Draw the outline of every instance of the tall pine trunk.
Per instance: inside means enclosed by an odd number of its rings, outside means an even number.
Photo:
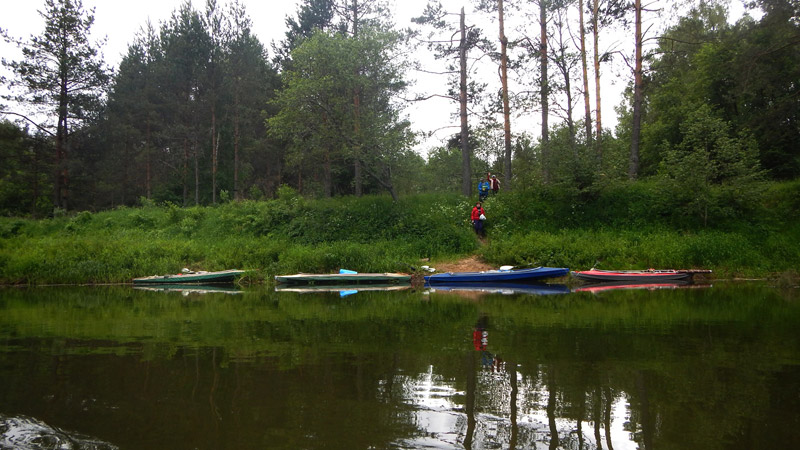
[[[549,91],[548,68],[548,53],[546,0],[539,0],[540,12],[540,54],[541,88],[542,126],[541,132],[542,160],[543,178],[546,183],[550,181],[550,175],[548,167],[550,158],[549,151],[549,126],[548,122],[549,116],[549,105],[548,101]]]
[[[512,190],[512,167],[511,162],[512,154],[509,99],[507,69],[507,49],[508,41],[504,31],[504,19],[503,0],[498,0],[499,36],[501,47],[501,75],[504,127],[504,145],[505,149],[504,166],[505,175],[504,179],[505,185],[505,189]]]
[[[145,165],[146,163],[146,177],[145,184],[146,198],[151,200],[152,196],[152,173],[151,158],[152,148],[151,138],[152,140],[151,125],[150,118],[148,117],[146,125],[146,140],[145,144],[146,160]]]
[[[212,156],[212,204],[216,204],[217,180],[218,158],[218,149],[219,141],[218,143],[219,136],[216,130],[216,108],[212,105],[211,114],[211,118]],[[212,100],[213,102],[213,95]]]
[[[183,207],[188,206],[188,181],[189,159],[189,143],[188,138],[184,138],[183,147],[184,147],[183,164],[182,176],[183,192]]]
[[[585,31],[584,8],[583,0],[579,0],[580,41],[583,81],[583,91],[585,114],[586,143],[590,143],[592,139],[592,129],[591,108],[589,92],[589,87],[588,70]]]
[[[642,9],[641,4],[641,0],[634,0],[635,18],[635,58],[634,81],[633,114],[633,119],[631,141],[631,148],[629,164],[629,178],[633,180],[638,177],[639,165],[639,150],[641,127],[643,97],[642,96],[642,46],[641,13]]]
[[[67,119],[68,115],[67,96],[67,79],[65,75],[61,77],[59,96],[58,121],[56,136],[56,154],[55,163],[56,171],[54,191],[54,206],[66,210],[68,209],[68,166],[67,162],[68,146],[68,124]]]
[[[362,196],[362,174],[361,159],[360,114],[360,90],[357,86],[353,91],[354,119],[354,131],[356,142],[354,150],[354,181],[355,195],[358,197]],[[359,9],[358,0],[352,0],[353,28],[353,39],[358,39],[359,24],[358,11]],[[355,78],[357,81],[359,73],[357,69]]]
[[[602,145],[602,125],[601,102],[600,68],[599,49],[599,0],[594,0],[593,7],[593,17],[594,59],[595,83],[596,130],[595,133],[597,158],[602,164],[602,156],[603,152]]]
[[[466,55],[467,45],[466,38],[465,15],[463,6],[460,13],[460,36],[459,51],[460,73],[460,119],[461,129],[460,140],[462,159],[462,194],[469,197],[472,191],[471,168],[471,157],[469,145],[469,135],[467,115],[467,74]]]
[[[234,199],[239,201],[242,197],[239,188],[239,156],[240,134],[240,126],[239,122],[240,118],[239,110],[240,100],[238,82],[235,88],[234,104],[233,108],[234,114],[233,120],[234,124],[234,140],[233,144],[234,148],[234,177],[233,181]]]

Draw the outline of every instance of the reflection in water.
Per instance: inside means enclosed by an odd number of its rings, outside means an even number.
[[[546,448],[632,450],[639,448],[638,444],[630,440],[630,433],[624,429],[629,422],[629,406],[624,394],[597,405],[602,412],[588,422],[562,417],[559,408],[561,400],[554,384],[531,384],[531,379],[499,377],[485,369],[476,374],[474,388],[467,379],[467,390],[475,389],[474,401],[470,400],[469,392],[458,392],[450,382],[434,375],[432,366],[428,372],[413,378],[402,377],[394,382],[406,386],[405,402],[414,407],[414,423],[422,432],[420,437],[398,441],[398,446],[405,448],[495,448]],[[509,402],[507,411],[501,404],[497,409],[488,406],[484,397],[494,392],[504,391],[508,384],[520,385],[515,395],[503,398]],[[536,375],[540,380],[552,376],[552,371],[541,371]],[[513,412],[521,401],[524,406],[520,412]],[[584,430],[594,430],[594,435],[585,435]],[[525,403],[525,399],[537,399],[532,403]]]
[[[117,449],[118,447],[106,442],[76,433],[71,433],[49,425],[34,418],[22,416],[7,416],[0,413],[0,449],[29,450],[60,450],[64,449],[85,450],[108,450]]]
[[[575,418],[563,417],[563,395],[559,392],[557,370],[554,366],[539,366],[534,374],[526,376],[517,371],[517,365],[509,363],[489,351],[489,318],[482,314],[472,330],[472,351],[465,354],[466,390],[462,392],[457,389],[453,380],[437,375],[434,366],[429,366],[428,371],[415,377],[397,376],[393,384],[404,387],[403,400],[415,409],[415,423],[423,432],[419,438],[401,440],[398,446],[412,448],[495,448],[604,449],[638,449],[637,443],[629,440],[629,433],[625,431],[630,415],[626,393],[613,394],[609,388],[595,389],[594,413],[588,422],[584,423],[584,402],[580,402],[580,414]],[[584,428],[595,431],[593,436],[584,434]]]
[[[567,286],[562,284],[527,283],[456,283],[451,285],[446,284],[424,285],[429,292],[450,292],[462,294],[476,293],[485,294],[520,295],[518,294],[539,295],[545,295],[566,294],[571,291]]]
[[[133,289],[140,290],[158,292],[173,292],[182,294],[183,296],[200,295],[213,293],[236,294],[241,294],[242,292],[239,288],[229,285],[221,284],[223,285],[159,285],[141,286],[139,285],[133,286]]]
[[[675,448],[714,450],[791,448],[800,438],[800,334],[800,305],[763,288],[632,290],[608,291],[599,297],[585,293],[558,295],[424,295],[421,291],[365,292],[342,298],[337,291],[309,295],[287,292],[242,291],[241,295],[205,294],[202,301],[127,288],[25,289],[0,290],[0,403],[3,413],[97,437],[76,439],[151,450],[302,448],[480,448],[614,450]]]

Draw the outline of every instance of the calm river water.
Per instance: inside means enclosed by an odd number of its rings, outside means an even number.
[[[0,449],[365,449],[432,448],[509,449],[795,449],[800,437],[800,294],[763,285],[718,283],[713,286],[665,289],[570,290],[558,285],[521,292],[499,289],[463,291],[427,290],[336,292],[274,292],[261,288],[231,292],[151,291],[127,287],[0,288]]]

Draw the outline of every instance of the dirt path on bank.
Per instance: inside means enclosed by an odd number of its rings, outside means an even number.
[[[437,273],[455,272],[473,272],[490,270],[497,268],[482,261],[475,255],[470,256],[457,261],[432,265],[436,270]]]
[[[432,264],[430,263],[423,263],[436,269],[435,273],[462,272],[476,272],[496,269],[496,267],[482,261],[475,254],[456,261]],[[430,274],[426,272],[424,273],[417,273],[412,276],[412,282],[415,286],[424,284],[423,276]]]

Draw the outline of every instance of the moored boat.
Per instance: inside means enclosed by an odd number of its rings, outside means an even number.
[[[666,281],[689,281],[696,273],[710,273],[710,270],[658,270],[654,269],[642,270],[619,270],[615,271],[595,269],[585,271],[572,271],[573,276],[582,280],[597,282],[635,282],[654,283]]]
[[[450,272],[430,275],[424,277],[425,282],[431,285],[442,284],[465,283],[515,282],[528,282],[550,278],[557,278],[569,274],[569,268],[536,267],[536,268],[513,270],[495,270],[476,272]]]
[[[151,285],[174,284],[202,284],[231,283],[239,276],[246,272],[243,270],[227,270],[223,271],[186,271],[177,274],[157,275],[132,279],[135,285]]]
[[[316,284],[339,285],[353,285],[365,283],[378,283],[391,284],[410,283],[411,279],[411,275],[398,273],[342,273],[320,274],[303,274],[283,275],[275,276],[275,281],[280,284]]]

